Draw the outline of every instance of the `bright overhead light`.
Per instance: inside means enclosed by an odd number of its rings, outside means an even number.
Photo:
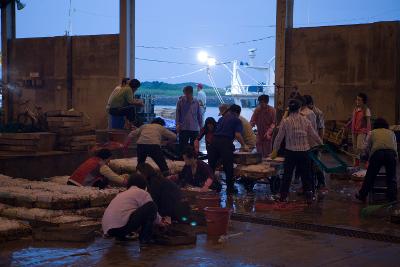
[[[198,60],[203,63],[206,63],[208,60],[208,53],[204,51],[200,51],[197,55]]]
[[[207,60],[207,64],[210,66],[215,66],[216,64],[216,59],[214,58],[208,58]]]

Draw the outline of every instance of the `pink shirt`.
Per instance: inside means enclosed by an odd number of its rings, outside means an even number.
[[[111,229],[115,228],[119,228],[125,226],[128,221],[130,216],[134,211],[150,201],[153,201],[149,193],[135,186],[131,186],[128,190],[118,194],[111,202],[108,206],[104,213],[102,220],[102,225],[103,233],[107,233]],[[157,215],[156,222],[159,222],[161,219],[159,215]]]
[[[371,117],[371,113],[369,109],[367,107],[365,110],[361,108],[355,108],[353,112],[352,123],[351,125],[353,134],[367,133],[371,131],[371,127],[367,122],[367,117]]]
[[[251,118],[250,123],[255,124],[257,127],[258,135],[256,136],[260,139],[264,139],[264,136],[270,127],[275,124],[275,120],[276,112],[274,108],[268,105],[266,108],[261,108],[261,106],[258,106],[255,110]]]

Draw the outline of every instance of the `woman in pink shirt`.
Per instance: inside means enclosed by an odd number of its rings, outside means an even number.
[[[363,93],[359,93],[356,98],[356,106],[353,112],[351,121],[349,123],[351,126],[353,149],[356,155],[360,155],[364,148],[367,135],[371,130],[371,120],[370,122],[371,114],[370,110],[367,106],[367,99],[368,101],[367,95]],[[355,166],[359,165],[360,161],[359,159],[355,159]]]
[[[257,125],[257,137],[256,144],[257,152],[261,153],[263,157],[268,157],[272,150],[272,132],[275,126],[276,118],[276,112],[274,108],[268,105],[269,101],[269,95],[262,95],[258,97],[259,105],[255,110],[251,118],[250,122],[253,127]]]

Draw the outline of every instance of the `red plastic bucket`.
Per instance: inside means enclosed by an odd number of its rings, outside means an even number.
[[[220,205],[221,199],[219,195],[207,195],[203,196],[199,196],[197,199],[197,205],[200,211],[204,211],[202,210],[206,207],[220,207]]]
[[[231,210],[227,208],[213,207],[207,207],[205,208],[204,209],[206,218],[207,228],[207,232],[208,236],[219,236],[227,234],[229,221],[230,220]]]

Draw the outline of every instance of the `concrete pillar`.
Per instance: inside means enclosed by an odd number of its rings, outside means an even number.
[[[277,0],[276,28],[276,37],[275,74],[275,82],[279,87],[275,87],[275,106],[277,109],[278,118],[280,118],[285,108],[285,90],[286,82],[285,84],[286,68],[286,48],[288,44],[287,35],[288,29],[293,28],[293,12],[294,0]]]
[[[73,37],[71,36],[66,36],[66,44],[67,54],[66,52],[67,58],[67,71],[66,75],[67,81],[66,79],[67,91],[67,108],[71,110],[74,106],[73,99],[73,56],[72,43]]]
[[[396,42],[397,47],[396,52],[397,61],[396,68],[397,66],[396,73],[397,73],[396,77],[396,103],[395,101],[396,107],[395,122],[396,124],[400,124],[400,36],[399,34],[397,39],[396,37],[397,43]],[[397,142],[400,142],[400,140],[397,140]]]
[[[120,78],[126,77],[133,78],[135,77],[135,0],[120,0],[120,30],[119,45],[120,49],[119,56],[119,72]]]
[[[3,123],[7,123],[12,121],[13,117],[13,95],[6,85],[10,82],[10,62],[12,41],[16,36],[15,8],[15,1],[11,1],[11,2],[7,4],[8,1],[1,1],[2,8],[1,11],[1,32],[2,52],[1,56],[2,64],[2,70],[3,92],[3,111],[4,109]]]

